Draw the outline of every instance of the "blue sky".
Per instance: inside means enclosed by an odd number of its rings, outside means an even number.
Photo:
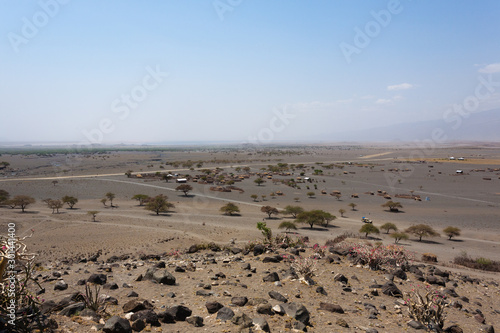
[[[0,111],[3,119],[0,125],[0,141],[49,141],[101,143],[187,141],[229,141],[266,143],[285,140],[308,140],[346,132],[391,124],[443,118],[454,104],[461,104],[474,94],[482,78],[500,83],[500,1],[307,1],[221,0],[136,1],[58,0],[22,1],[0,0]],[[472,107],[471,113],[500,108],[500,86],[496,85]]]

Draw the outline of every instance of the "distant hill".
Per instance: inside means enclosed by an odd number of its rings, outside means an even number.
[[[435,129],[441,129],[446,136],[448,142],[457,141],[500,141],[500,109],[472,113],[468,118],[462,118],[462,122],[458,125],[457,121],[446,122],[445,120],[436,120],[408,123],[404,123],[393,125],[373,128],[368,130],[326,134],[319,140],[370,142],[380,141],[389,142],[404,142],[429,139]]]

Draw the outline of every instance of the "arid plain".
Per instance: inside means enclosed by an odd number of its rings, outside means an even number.
[[[440,233],[440,237],[424,237],[421,242],[414,236],[400,242],[407,250],[415,252],[418,261],[423,253],[434,253],[438,259],[437,265],[452,271],[488,279],[499,280],[497,274],[460,267],[452,263],[455,257],[465,253],[470,257],[500,260],[500,148],[492,147],[475,148],[466,146],[428,149],[374,146],[370,147],[351,145],[328,146],[310,145],[254,149],[211,147],[165,149],[161,150],[114,151],[86,154],[1,154],[0,159],[9,163],[9,167],[1,170],[0,189],[7,191],[11,196],[28,195],[36,198],[36,203],[28,206],[25,213],[5,206],[0,208],[0,217],[3,230],[9,222],[15,222],[18,236],[28,235],[34,229],[33,237],[26,240],[29,250],[38,254],[37,262],[56,262],[64,259],[88,257],[101,250],[103,259],[128,254],[135,255],[186,251],[191,245],[212,242],[223,246],[231,243],[242,248],[249,242],[263,238],[256,226],[257,222],[265,221],[275,235],[285,231],[277,228],[282,221],[294,221],[290,216],[280,214],[270,219],[261,210],[262,206],[271,206],[281,210],[288,205],[302,206],[305,210],[320,209],[337,216],[327,227],[298,224],[295,236],[308,236],[311,244],[322,244],[346,232],[357,233],[362,226],[361,217],[368,217],[378,227],[388,222],[395,224],[401,231],[415,224],[428,224]],[[152,196],[164,194],[175,207],[159,215],[147,210],[131,197],[137,194]],[[73,210],[65,206],[55,213],[42,201],[49,198],[58,199],[66,195],[79,198]],[[218,210],[229,201],[236,204],[241,212],[234,216],[224,215]],[[176,190],[176,178],[186,178],[193,189],[186,195]],[[382,193],[401,203],[400,212],[391,212],[380,206],[389,200]],[[450,240],[441,231],[448,226],[461,228],[461,235]],[[394,243],[394,239],[382,232],[369,238],[371,242]],[[113,206],[100,202],[107,192],[114,192]],[[234,186],[230,192],[213,191],[224,186]],[[87,211],[98,211],[95,223]],[[260,186],[253,181],[260,177],[266,180]],[[162,178],[163,173],[174,175],[167,181]],[[207,175],[215,182],[204,184]],[[281,171],[271,171],[274,166],[281,166]],[[339,199],[332,194],[335,190],[341,193]],[[409,196],[419,196],[421,200],[408,199]],[[339,209],[345,209],[342,218]]]

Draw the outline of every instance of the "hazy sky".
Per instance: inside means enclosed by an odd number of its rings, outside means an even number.
[[[500,1],[325,1],[204,0],[152,1],[54,0],[26,1],[0,0],[0,141],[87,141],[96,143],[225,140],[268,143],[277,140],[304,140],[335,133],[403,122],[443,118],[459,111],[451,109],[453,104],[467,104],[471,113],[500,107]]]

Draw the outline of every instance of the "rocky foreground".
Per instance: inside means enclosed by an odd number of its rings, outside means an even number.
[[[500,323],[500,291],[498,283],[492,279],[476,279],[463,274],[453,273],[428,264],[414,262],[402,267],[387,267],[374,271],[358,262],[354,253],[331,246],[320,251],[311,247],[271,247],[258,244],[252,247],[239,248],[233,245],[222,249],[218,246],[192,246],[184,253],[142,254],[101,257],[99,253],[87,258],[72,258],[38,265],[34,276],[43,288],[39,296],[44,299],[41,308],[46,317],[47,331],[58,332],[256,332],[386,332],[441,331],[436,323],[424,325],[409,315],[408,306],[413,289],[423,296],[428,292],[441,299],[444,307],[444,322],[442,332],[494,332],[493,323]],[[313,274],[306,274],[305,264]],[[307,262],[300,258],[314,258]]]

